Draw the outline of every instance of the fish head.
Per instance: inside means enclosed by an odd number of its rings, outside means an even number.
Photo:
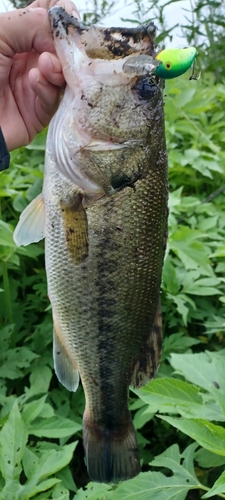
[[[139,154],[151,145],[152,150],[156,147],[158,139],[162,137],[163,117],[163,101],[162,96],[163,82],[155,73],[155,68],[162,63],[155,59],[154,37],[156,28],[152,22],[135,28],[105,28],[94,26],[86,27],[80,21],[60,7],[54,7],[48,11],[56,50],[62,65],[67,87],[63,101],[50,126],[51,146],[54,142],[56,164],[63,174],[87,193],[101,192],[112,194],[127,182],[131,183],[141,176],[149,168]],[[140,158],[138,162],[139,170],[134,172],[129,160],[134,151]],[[123,165],[123,171],[118,180],[118,172],[121,168],[121,161]]]

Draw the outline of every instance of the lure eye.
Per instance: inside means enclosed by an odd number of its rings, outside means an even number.
[[[166,69],[169,70],[172,68],[172,63],[169,61],[168,60],[165,64]]]

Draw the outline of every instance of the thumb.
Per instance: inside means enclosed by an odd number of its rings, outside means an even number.
[[[0,15],[1,30],[0,39],[0,56],[13,57],[17,53],[29,52],[33,49],[39,53],[44,52],[42,51],[54,52],[54,47],[49,23],[47,10],[39,7],[35,8],[28,7],[26,8],[8,12]]]

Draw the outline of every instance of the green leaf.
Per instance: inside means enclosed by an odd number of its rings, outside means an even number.
[[[40,437],[54,438],[58,438],[69,437],[76,433],[82,429],[82,425],[65,418],[55,415],[54,417],[45,419],[41,419],[33,422],[28,428],[28,433]]]
[[[44,130],[44,131],[36,135],[32,142],[28,145],[27,144],[26,149],[30,150],[41,151],[45,151],[46,137],[46,133],[47,129]]]
[[[198,442],[202,447],[219,455],[225,456],[225,428],[202,419],[196,419],[176,418],[164,416],[160,415],[160,419],[161,418],[192,438]]]
[[[52,371],[47,365],[41,367],[41,371],[38,366],[34,367],[32,371],[30,376],[30,380],[31,388],[33,393],[44,393],[48,392],[48,391],[52,376]]]
[[[225,360],[223,356],[218,357],[215,353],[211,353],[207,351],[199,354],[171,354],[170,362],[176,372],[184,376],[189,381],[198,386],[203,388],[208,391],[212,391],[215,395],[215,387],[218,387],[220,392],[225,395],[225,379],[224,375],[225,371]]]
[[[204,234],[194,230],[187,227],[182,226],[181,228],[176,230],[170,235],[168,243],[169,247],[179,258],[182,262],[186,270],[197,269],[204,269],[204,265],[209,263],[207,248],[200,240],[206,236]],[[186,275],[187,279],[190,276]]]
[[[52,499],[59,500],[70,500],[70,491],[66,488],[60,483],[58,483],[53,489],[52,495]]]
[[[203,401],[202,396],[201,396],[197,387],[181,380],[170,378],[161,378],[153,380],[144,387],[136,391],[135,391],[143,401],[149,405],[148,411],[156,413],[155,412],[159,411],[163,413],[179,413],[187,418],[194,417],[198,417],[204,419],[225,421],[225,414],[221,411],[221,407],[214,402],[208,401]],[[145,408],[145,412],[147,415],[147,411]]]
[[[21,495],[22,487],[18,481],[19,480],[8,480],[4,487],[1,489],[0,496],[1,494],[0,499],[3,500],[21,500]],[[23,499],[26,500],[28,499]]]
[[[153,380],[141,389],[135,391],[145,403],[151,404],[155,408],[164,408],[164,412],[168,410],[170,406],[183,405],[188,407],[190,405],[197,404],[198,405],[202,403],[202,399],[197,392],[199,392],[198,388],[186,382],[177,379],[167,378]]]
[[[4,425],[1,431],[0,436],[0,469],[3,476],[6,481],[14,480],[19,478],[22,469],[21,464],[21,460],[23,456],[28,436],[27,432],[18,407],[18,403],[19,402],[15,401],[7,421]]]
[[[143,405],[145,406],[141,408],[137,411],[136,412],[133,421],[136,430],[140,429],[148,422],[153,418],[155,412],[153,407],[149,406]]]
[[[58,472],[57,471],[57,476],[61,481],[61,483],[64,487],[72,492],[76,492],[77,490],[77,488],[73,479],[73,478],[69,465],[68,465]]]
[[[47,395],[46,395],[41,398],[37,400],[25,404],[22,415],[23,417],[23,419],[26,424],[27,425],[37,418],[37,417],[41,412],[44,406],[46,399]]]
[[[24,496],[33,496],[39,492],[43,491],[50,488],[60,480],[56,478],[48,479],[46,482],[46,478],[54,474],[65,467],[71,460],[77,443],[77,441],[68,445],[64,445],[63,449],[59,451],[53,450],[47,450],[42,452],[40,458],[28,449],[25,452],[23,461],[24,467],[28,480],[24,487]]]
[[[25,474],[28,479],[34,475],[39,459],[37,455],[30,449],[27,447],[26,447],[22,461]]]
[[[13,229],[11,225],[1,220],[0,221],[0,245],[1,245],[13,248],[16,250],[16,245],[13,239]]]
[[[77,445],[78,441],[74,441],[76,442],[63,446],[62,450],[58,451],[54,450],[47,450],[42,453],[40,458],[34,470],[32,476],[28,479],[32,480],[37,479],[37,482],[57,472],[65,467],[72,459],[74,451]]]
[[[150,465],[157,467],[165,467],[169,469],[176,475],[183,479],[180,479],[189,485],[195,486],[193,485],[199,486],[199,482],[195,474],[194,465],[193,460],[194,462],[195,451],[198,445],[195,442],[187,447],[183,454],[180,454],[178,445],[174,444],[161,454],[155,457],[155,458]]]
[[[29,484],[23,488],[23,493],[22,500],[27,500],[27,498],[31,498],[35,496],[39,493],[47,490],[51,488],[55,485],[61,481],[55,477],[52,478],[44,481],[43,481],[39,484],[37,486],[33,486],[32,484],[32,489],[29,488]]]
[[[225,493],[225,472],[223,472],[219,478],[214,484],[210,491],[203,495],[202,498],[208,498],[215,497],[215,495],[219,495],[221,493]]]
[[[185,332],[178,332],[180,333],[175,333],[165,338],[163,342],[163,346],[162,359],[166,359],[168,355],[172,352],[184,352],[189,349],[188,348],[198,344],[202,342],[201,341],[197,339],[188,336],[183,333]]]
[[[10,349],[7,351],[1,353],[0,358],[2,360],[0,370],[0,377],[4,378],[15,379],[21,377],[24,373],[20,370],[23,368],[29,367],[31,362],[35,359],[40,357],[32,351],[26,347],[17,347],[19,348]]]
[[[112,490],[112,486],[104,484],[101,484],[89,482],[85,490],[82,489],[82,488],[78,490],[74,498],[74,500],[107,500],[112,499],[114,500],[114,495]]]
[[[198,449],[195,454],[195,459],[201,467],[206,468],[218,467],[222,465],[225,465],[225,456],[223,457],[220,456],[210,451],[203,448]]]
[[[160,496],[160,500],[185,500],[188,490],[187,483],[185,484],[180,483],[175,476],[168,478],[160,472],[147,472],[145,473],[140,473],[137,478],[127,481],[119,485],[113,496],[113,500],[150,500],[148,499],[155,500]]]

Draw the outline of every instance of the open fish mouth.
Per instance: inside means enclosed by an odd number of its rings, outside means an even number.
[[[73,16],[68,14],[62,7],[54,6],[49,11],[49,17],[54,38],[62,36],[72,30],[74,34],[80,37],[81,47],[88,57],[93,59],[97,58],[104,59],[113,59],[122,58],[135,53],[147,54],[151,56],[155,56],[154,41],[156,28],[153,22],[147,23],[134,28],[106,28],[93,25],[89,27],[85,26]]]

